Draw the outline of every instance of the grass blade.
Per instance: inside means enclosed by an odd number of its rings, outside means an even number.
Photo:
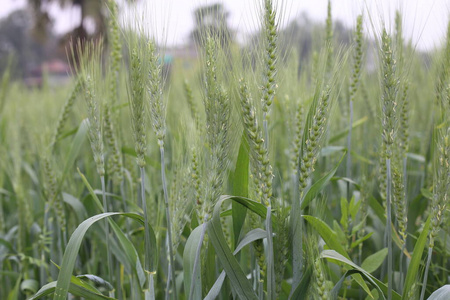
[[[303,210],[309,205],[312,200],[314,200],[330,181],[336,172],[340,165],[344,159],[345,155],[345,153],[344,153],[341,158],[331,171],[321,178],[310,187],[306,192],[304,197],[301,202],[301,209]]]
[[[193,273],[194,268],[196,255],[197,251],[197,247],[200,241],[202,233],[202,224],[193,230],[189,236],[184,249],[183,258],[184,280],[184,287],[186,296],[191,294],[191,282],[193,282],[194,272]],[[197,276],[195,280],[197,282],[194,293],[195,299],[200,299],[202,290],[201,272],[198,272]]]
[[[307,291],[310,285],[310,283],[312,276],[312,267],[308,266],[305,271],[303,276],[300,282],[289,298],[291,300],[295,299],[296,300],[306,300],[308,295]]]
[[[350,259],[346,251],[342,246],[335,231],[332,230],[326,223],[319,219],[315,217],[307,215],[302,216],[319,234],[328,246],[348,259]]]
[[[243,135],[234,172],[230,176],[230,183],[231,181],[233,195],[244,197],[248,197],[249,163],[249,159],[248,146],[244,135]],[[240,237],[242,227],[243,227],[246,216],[246,211],[245,207],[241,204],[234,201],[232,203],[233,236],[234,238],[234,248],[237,245]]]
[[[426,245],[428,235],[430,227],[431,219],[432,218],[428,217],[421,234],[416,242],[413,252],[412,258],[410,263],[408,269],[406,276],[405,283],[403,290],[402,300],[406,300],[408,294],[416,279],[417,274],[418,274],[421,263],[422,257],[423,252]]]

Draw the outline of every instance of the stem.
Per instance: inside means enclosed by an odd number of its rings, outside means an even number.
[[[447,264],[448,253],[447,252],[447,247],[443,247],[443,251],[442,266],[446,266]],[[445,267],[443,268],[442,269],[442,280],[444,283],[447,279],[447,275],[446,272],[447,272]],[[447,245],[447,238],[448,234],[445,234],[444,237],[443,245]]]
[[[60,241],[60,236],[58,228],[56,224],[57,223],[56,218],[53,218],[53,222],[50,222],[49,227],[51,233],[52,239],[52,241],[50,251],[50,257],[55,258],[56,258],[56,263],[60,264],[61,266],[62,258],[62,249]],[[57,278],[59,270],[57,268],[54,264],[50,264],[50,276],[53,278]]]
[[[266,222],[267,240],[267,254],[268,254],[266,258],[267,262],[267,299],[276,299],[275,274],[274,263],[273,240],[272,228],[271,213],[271,207],[270,202],[267,208]]]
[[[292,183],[292,200],[291,204],[296,203],[294,202],[298,201],[299,187],[299,182],[298,173],[293,172],[291,176]]]
[[[352,144],[351,146],[352,134],[353,114],[353,102],[354,101],[350,100],[349,105],[349,130],[347,138],[347,151],[346,172],[346,178],[351,179],[352,174],[351,169],[352,165],[351,156],[351,152]],[[350,192],[351,188],[350,183],[351,182],[347,181],[347,200],[349,201],[351,200],[351,196]]]
[[[387,265],[388,285],[388,300],[392,300],[392,287],[393,283],[392,272],[393,271],[392,266],[392,261],[393,255],[391,231],[392,230],[391,225],[391,163],[390,158],[386,158],[387,176],[387,182],[386,197],[387,211],[386,226],[387,240],[386,238],[388,249],[388,261]]]
[[[66,230],[61,231],[62,238],[63,244],[63,246],[64,252],[68,243],[67,236],[67,227]]]
[[[192,275],[192,282],[191,280],[189,299],[194,299],[194,294],[195,282],[197,278],[197,276],[198,268],[200,264],[200,257],[201,249],[205,235],[206,229],[206,223],[205,221],[202,225],[202,230],[199,242],[197,249]],[[205,220],[209,219],[208,218],[208,214],[205,215]]]
[[[293,264],[293,279],[292,286],[289,297],[292,297],[295,290],[300,283],[303,276],[303,229],[302,208],[301,210],[303,196],[303,192],[299,192],[299,196],[292,205],[291,216],[292,224],[290,227],[294,229],[291,234],[292,234]]]
[[[250,267],[252,271],[250,272],[251,276],[251,279],[253,283],[253,289],[256,290],[257,288],[257,276],[256,274],[258,270],[257,271],[257,266],[255,252],[254,247],[250,247]]]
[[[407,188],[407,157],[405,152],[405,155],[403,159],[403,175],[404,195],[404,202],[405,207],[408,207]],[[404,251],[406,247],[406,237],[400,253],[400,292],[404,291],[403,290],[404,279],[403,266],[403,260],[406,256],[404,258]]]
[[[261,269],[258,263],[257,264],[257,280],[258,298],[260,299],[264,299],[263,284],[264,283],[262,278],[261,275]],[[257,257],[256,259],[258,259]]]
[[[44,212],[45,210],[44,217],[43,229],[42,231],[44,235],[46,235],[48,226],[48,225],[49,205],[46,202]],[[41,265],[40,268],[40,282],[41,286],[45,285],[47,278],[44,265]],[[44,261],[45,261],[45,247],[43,247],[43,249],[41,251],[41,260]],[[2,266],[0,262],[0,269],[2,269]],[[53,239],[52,239],[50,243],[53,243]],[[1,208],[1,204],[0,202],[0,206]]]
[[[399,262],[400,280],[399,289],[402,294],[404,282],[403,273],[403,263],[404,257],[403,253],[405,249],[406,245],[406,242],[403,243],[400,254]]]
[[[121,274],[120,265],[121,265],[119,261],[117,260],[115,260],[115,267],[116,273],[115,275],[118,280],[116,282],[117,287],[116,288],[117,293],[118,297],[118,300],[122,300],[125,298],[124,295],[124,291],[123,286],[124,282],[121,279],[120,272]]]
[[[428,256],[425,271],[424,276],[421,293],[420,298],[420,300],[423,300],[425,295],[426,287],[428,276],[429,269],[431,261],[432,255],[432,249],[430,246],[428,249]]]
[[[146,206],[145,189],[145,171],[143,167],[140,168],[141,182],[141,194],[142,210],[143,210],[145,225],[144,223],[145,255],[145,259],[144,263],[145,267],[145,271],[149,274],[153,274],[151,273],[155,270],[151,270],[150,261],[150,257],[149,253],[150,249],[150,238],[148,220],[147,210]],[[149,292],[153,291],[154,293],[154,284],[153,280],[149,280],[151,279],[150,277],[147,281],[148,286],[147,288]]]
[[[108,275],[110,283],[113,284],[113,273],[112,258],[110,249],[109,230],[109,224],[107,219],[106,218],[104,222],[105,226],[106,238],[107,256],[108,266],[107,265],[108,271]],[[103,208],[105,213],[109,211],[108,210],[106,198],[106,191],[105,180],[104,176],[101,176],[102,194],[103,204]],[[110,291],[110,297],[114,297],[114,291]]]
[[[363,243],[360,243],[358,246],[358,265],[361,266],[362,264],[362,251]],[[363,290],[362,288],[361,288],[359,288],[359,295],[362,300]]]
[[[164,147],[160,145],[161,161],[161,175],[162,179],[164,196],[166,216],[167,223],[167,227],[169,250],[169,274],[172,273],[171,280],[172,278],[173,287],[174,299],[178,299],[177,296],[175,277],[174,256],[172,240],[172,231],[170,213],[168,199],[167,185],[166,183],[165,170],[164,151]]]
[[[405,201],[407,201],[407,157],[405,152],[405,155],[403,159],[403,175],[404,183],[403,181],[404,187]]]
[[[170,292],[169,294],[170,287],[170,283],[172,279],[171,267],[170,262],[168,265],[168,274],[166,286],[166,291],[168,291],[165,295],[165,300],[169,300],[170,298]]]
[[[126,196],[124,182],[125,184],[125,179],[123,179],[120,185],[120,192],[123,204],[123,208],[125,212],[128,212],[128,208],[126,202]],[[129,225],[129,221],[127,217],[126,222],[126,229],[127,235],[129,234],[130,230]]]
[[[154,273],[152,272],[150,272],[148,276],[149,286],[152,287],[149,291],[149,296],[150,300],[155,300],[155,291],[153,287],[154,287]]]
[[[6,230],[4,214],[3,209],[3,196],[0,195],[0,234],[4,234],[4,233]],[[0,121],[1,123],[1,118]],[[46,208],[47,210],[47,207]]]
[[[387,264],[386,260],[384,260],[382,265],[381,272],[381,278],[384,278],[386,274],[386,264]],[[388,242],[387,237],[388,233],[386,228],[383,237],[384,248],[388,248]],[[387,227],[387,222],[386,225]]]

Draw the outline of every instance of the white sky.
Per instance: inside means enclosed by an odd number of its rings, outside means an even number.
[[[380,31],[380,24],[385,21],[387,28],[392,28],[396,9],[402,11],[405,36],[412,39],[419,49],[428,50],[441,43],[445,35],[450,14],[450,0],[332,0],[333,18],[340,20],[349,27],[353,27],[357,15],[364,10],[366,32],[372,36]],[[156,35],[167,37],[167,43],[171,45],[187,41],[188,35],[192,29],[194,22],[192,12],[195,8],[203,4],[221,2],[229,13],[229,22],[231,27],[242,33],[247,33],[255,30],[258,25],[258,13],[262,0],[138,0],[137,6],[126,11],[122,10],[125,22],[135,19],[134,12],[137,11],[139,15],[145,14],[145,22],[156,27]],[[275,0],[278,4],[279,10],[283,12],[283,25],[303,12],[307,13],[312,20],[324,21],[326,17],[327,0]],[[65,9],[63,12],[55,5],[50,7],[50,14],[55,17],[54,29],[59,33],[63,33],[79,22],[79,11]],[[26,0],[1,0],[0,17],[4,17],[13,10],[26,5]],[[123,0],[119,0],[123,6]]]

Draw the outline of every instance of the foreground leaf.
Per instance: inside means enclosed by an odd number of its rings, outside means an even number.
[[[404,285],[403,290],[402,300],[406,300],[406,298],[411,288],[416,280],[416,277],[419,271],[420,265],[421,265],[422,255],[426,244],[431,221],[431,217],[428,217],[421,234],[416,242],[413,252],[412,258],[408,268]]]
[[[300,282],[295,289],[289,299],[302,300],[307,300],[308,293],[307,292],[310,285],[310,283],[312,276],[312,269],[309,265],[306,269]]]
[[[107,290],[107,291],[111,291],[114,290],[113,286],[107,281],[100,277],[95,275],[89,274],[82,274],[84,275],[80,275],[76,276],[77,278],[90,280],[91,281],[97,286],[101,286]]]
[[[220,212],[222,203],[233,197],[221,197],[215,206],[212,218],[207,225],[207,231],[211,242],[216,252],[218,258],[231,282],[232,287],[240,299],[252,299],[256,300],[258,299],[254,291],[250,282],[247,278],[235,257],[233,255],[226,242],[220,220]]]
[[[256,228],[247,233],[246,235],[240,242],[233,253],[233,255],[237,255],[244,247],[257,240],[267,238],[267,232],[259,228]],[[225,271],[222,271],[220,275],[208,293],[204,300],[212,300],[218,297],[224,281],[226,277]]]
[[[139,279],[139,283],[142,288],[146,280],[146,276],[143,270],[142,265],[137,252],[134,246],[126,236],[120,228],[112,219],[108,219],[110,225],[117,237],[119,242],[124,250],[124,255],[127,259],[127,261],[121,260],[122,263],[134,272],[135,276]],[[152,228],[153,227],[149,227],[150,231],[150,244],[154,246],[151,247],[149,256],[151,261],[150,264],[152,270],[156,270],[158,255],[156,244],[156,236]],[[84,175],[83,175],[78,168],[78,172],[82,180],[99,210],[103,211],[103,206],[100,200],[92,187],[89,183]],[[139,221],[144,225],[144,218],[138,215],[136,215],[140,217]],[[116,256],[119,260],[120,256]]]
[[[249,164],[249,159],[248,146],[246,140],[245,135],[243,135],[234,172],[230,174],[230,181],[232,188],[233,195],[244,197],[248,197]],[[245,221],[246,215],[246,208],[241,204],[233,200],[231,214],[232,212],[233,232],[233,247],[235,248],[238,243],[240,237],[241,231]]]
[[[450,299],[450,285],[448,284],[443,286],[431,294],[428,300],[446,300]]]
[[[309,188],[305,194],[305,195],[301,202],[301,209],[303,210],[309,205],[312,200],[316,198],[319,194],[325,187],[328,184],[335,174],[340,165],[344,159],[346,154],[346,152],[344,152],[344,153],[336,165],[324,176],[317,181]]]
[[[193,277],[193,272],[197,250],[198,245],[201,237],[202,229],[202,225],[200,225],[194,229],[189,236],[188,240],[186,242],[183,254],[184,283],[185,294],[188,295],[190,294],[190,290],[191,284]],[[201,297],[202,286],[201,283],[201,272],[197,272],[197,276],[195,280],[196,284],[194,294],[195,299],[200,299]]]
[[[387,286],[365,270],[358,266],[350,260],[333,250],[324,250],[321,254],[321,258],[326,258],[337,262],[346,264],[356,270],[360,271],[363,276],[367,281],[371,283],[372,286],[378,290],[380,295],[385,299],[384,294],[387,294]],[[401,298],[399,294],[394,291],[393,290],[392,297],[393,300],[400,300]],[[368,294],[371,295],[370,291]]]
[[[331,229],[326,223],[319,219],[313,216],[305,215],[303,217],[319,234],[328,246],[329,247],[349,259],[349,257],[346,251],[343,247],[338,238],[336,232]]]
[[[80,297],[92,300],[101,300],[108,299],[112,300],[115,299],[105,296],[99,292],[94,292],[90,290],[84,288],[74,283],[70,283],[69,288],[69,292],[74,295]],[[29,300],[34,300],[42,298],[50,295],[56,291],[57,282],[55,281],[47,284],[42,287],[33,297],[29,298]]]
[[[64,254],[60,272],[59,272],[54,299],[55,300],[66,300],[74,267],[82,241],[87,231],[92,225],[101,220],[107,217],[115,216],[119,216],[119,215],[131,218],[140,222],[143,223],[143,218],[139,215],[132,213],[103,213],[92,217],[86,220],[79,225],[72,235],[67,245],[66,250]]]
[[[373,273],[375,271],[380,267],[388,253],[388,250],[389,249],[385,248],[369,256],[362,262],[361,267],[369,273]]]

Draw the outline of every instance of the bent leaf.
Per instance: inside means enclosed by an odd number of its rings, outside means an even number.
[[[237,255],[244,247],[257,240],[267,238],[267,232],[259,228],[256,228],[247,233],[246,235],[240,242],[233,253],[233,255]],[[225,271],[222,271],[220,275],[208,293],[204,300],[211,300],[216,299],[219,295],[222,286],[225,279],[226,275]]]
[[[380,267],[388,253],[388,250],[389,249],[385,248],[369,256],[362,262],[361,267],[369,273],[373,273],[375,271]]]
[[[143,218],[139,215],[132,213],[103,213],[89,218],[80,224],[74,232],[71,237],[67,245],[63,258],[60,271],[58,277],[54,298],[54,300],[66,300],[74,267],[82,241],[87,231],[92,225],[101,220],[107,217],[116,216],[120,215],[131,218],[140,222],[143,223]]]
[[[218,258],[231,282],[234,290],[236,292],[240,299],[252,299],[256,300],[258,299],[254,291],[250,282],[247,278],[235,257],[233,255],[226,242],[220,220],[220,212],[222,203],[231,197],[221,197],[215,206],[212,218],[207,225],[207,231],[211,242],[216,252]]]
[[[333,250],[324,250],[321,254],[321,258],[325,258],[342,263],[343,263],[361,272],[361,276],[362,276],[374,287],[378,290],[380,295],[385,299],[384,294],[387,294],[387,286],[372,275],[362,268],[358,266],[350,260]],[[392,290],[392,300],[400,300],[401,298],[399,294]],[[369,295],[371,294],[369,290]]]
[[[431,294],[428,300],[446,300],[450,299],[450,285],[448,284],[443,286]]]

